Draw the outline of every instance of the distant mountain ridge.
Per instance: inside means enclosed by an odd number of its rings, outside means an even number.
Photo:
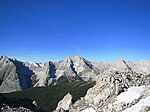
[[[119,61],[108,63],[110,62],[92,62],[87,60],[82,57],[78,56],[71,56],[64,60],[57,62],[53,62],[49,61],[42,64],[41,63],[31,62],[25,62],[17,61],[16,59],[12,59],[6,56],[0,56],[0,92],[7,92],[18,91],[26,89],[31,87],[44,86],[48,86],[51,84],[55,84],[60,82],[64,82],[81,81],[87,81],[91,80],[94,81],[96,80],[96,76],[100,75],[108,71],[135,72],[141,74],[147,75],[150,74],[150,61],[131,62],[127,62],[123,60],[117,60]]]

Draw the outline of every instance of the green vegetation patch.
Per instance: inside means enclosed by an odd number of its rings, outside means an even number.
[[[5,97],[18,98],[27,98],[34,99],[38,104],[44,111],[49,112],[54,111],[57,106],[58,102],[68,93],[71,93],[69,94],[73,95],[73,102],[77,101],[81,97],[85,96],[87,90],[95,85],[95,82],[81,82],[75,83],[75,82],[73,83],[67,83],[55,85],[50,86],[46,87],[37,87],[28,89],[23,91],[8,93],[4,94]]]

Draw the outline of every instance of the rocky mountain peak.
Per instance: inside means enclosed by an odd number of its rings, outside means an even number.
[[[84,65],[89,67],[92,68],[92,64],[84,58],[80,56],[70,56],[67,58],[67,62],[68,61],[75,64],[75,65],[82,66]]]
[[[47,63],[46,61],[43,65],[47,67],[53,64],[53,62],[49,61]]]
[[[7,63],[9,61],[10,63],[10,59],[6,56],[0,56],[0,61],[3,63]]]
[[[39,64],[34,61],[30,62],[29,63],[35,66],[40,67]]]
[[[3,59],[10,59],[6,56],[0,56],[0,60]]]
[[[127,64],[126,63],[126,61],[122,59],[120,59],[115,62],[115,63],[119,65]]]
[[[67,58],[67,59],[74,60],[79,60],[84,59],[80,56],[70,56],[68,57]]]
[[[84,63],[84,61],[85,59],[79,56],[68,56],[70,57],[66,57],[68,58],[63,61],[66,61],[68,63]]]
[[[113,67],[120,71],[131,71],[131,69],[128,65],[125,60],[121,59],[117,60],[117,61],[113,63]]]

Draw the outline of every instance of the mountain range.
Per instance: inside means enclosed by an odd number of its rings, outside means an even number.
[[[67,112],[65,111],[74,112],[98,112],[96,111],[105,112],[146,112],[150,111],[150,101],[149,103],[150,95],[150,61],[144,60],[137,62],[126,61],[122,59],[118,60],[114,62],[95,62],[89,61],[79,56],[71,56],[64,60],[58,62],[54,62],[50,61],[44,63],[30,62],[22,62],[15,59],[4,56],[0,56],[0,91],[2,94],[7,93],[6,96],[12,97],[16,97],[33,98],[40,104],[41,108],[47,112],[51,111],[60,112]],[[44,101],[47,99],[54,99],[51,101]],[[39,94],[40,91],[43,94]],[[49,95],[47,96],[41,96],[44,95]],[[52,97],[55,96],[55,98]]]
[[[64,60],[57,62],[51,62],[51,61],[43,63],[29,62],[25,62],[17,61],[16,59],[12,59],[6,56],[0,56],[0,92],[8,92],[24,90],[31,87],[43,86],[47,86],[53,83],[63,82],[76,81],[87,81],[91,80],[95,81],[95,77],[98,75],[110,70],[115,71],[134,71],[134,72],[142,74],[147,75],[150,73],[150,61],[143,61],[145,60],[138,62],[131,62],[129,61],[127,62],[121,59],[116,61],[117,62],[92,62],[85,59],[79,56],[71,56]]]

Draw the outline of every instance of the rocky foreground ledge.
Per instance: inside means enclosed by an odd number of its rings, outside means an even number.
[[[67,111],[72,112],[149,112],[150,110],[150,78],[138,73],[134,72],[127,72],[111,71],[107,71],[107,72],[101,75],[96,77],[96,82],[97,82],[95,86],[88,90],[87,94],[79,100],[73,104],[70,103],[68,104],[69,108]],[[55,112],[59,112],[58,108],[60,108],[61,112],[65,112],[66,110],[67,109],[63,107],[67,104],[66,102],[70,101],[70,98],[68,98],[68,101],[66,101],[66,95],[63,100],[60,102],[64,101],[61,106],[62,106],[62,108],[61,109],[59,104]]]

